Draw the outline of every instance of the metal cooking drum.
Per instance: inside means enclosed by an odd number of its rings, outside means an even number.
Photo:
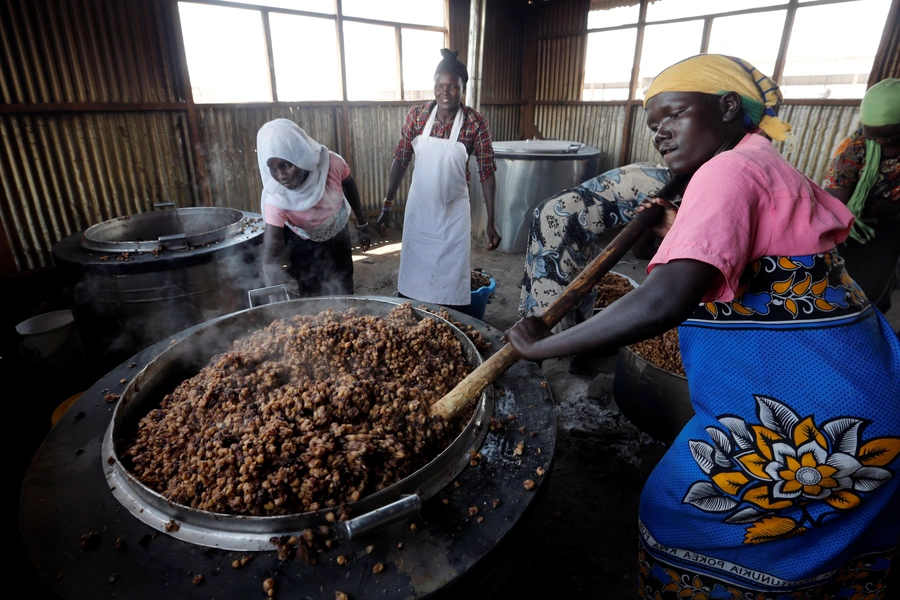
[[[159,340],[195,325],[246,308],[247,290],[260,287],[260,259],[264,228],[260,214],[221,207],[192,207],[127,215],[99,223],[60,240],[52,249],[53,260],[72,310],[88,361],[88,368],[99,377],[122,361]]]
[[[296,533],[306,528],[322,524],[328,509],[286,516],[263,517],[212,513],[173,503],[137,480],[121,463],[116,452],[116,443],[134,429],[140,419],[159,404],[163,397],[185,379],[193,375],[213,356],[226,350],[233,341],[276,320],[299,314],[316,314],[331,307],[337,311],[355,307],[361,315],[385,316],[400,303],[352,296],[338,298],[294,300],[250,309],[213,320],[164,351],[138,373],[124,390],[103,439],[101,455],[108,484],[117,500],[136,518],[154,528],[186,542],[225,550],[272,551],[272,536]],[[378,526],[380,521],[390,522],[407,516],[459,475],[470,462],[469,449],[481,447],[487,433],[487,424],[493,413],[493,397],[485,391],[463,430],[447,448],[427,465],[395,484],[347,505],[356,517],[341,525],[340,533],[350,539],[356,531],[365,531]],[[474,368],[481,364],[482,358],[472,342],[455,326],[431,313],[414,308],[413,312],[420,319],[430,318],[449,325],[462,345],[470,365]],[[168,525],[174,520],[178,528]]]

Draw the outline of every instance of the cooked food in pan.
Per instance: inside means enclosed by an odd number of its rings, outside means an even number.
[[[343,312],[329,311],[279,320],[235,342],[229,351],[213,357],[201,371],[182,383],[140,421],[135,438],[123,444],[122,461],[142,483],[176,503],[211,512],[260,516],[292,514],[334,507],[339,519],[344,505],[393,484],[431,461],[458,433],[458,427],[429,414],[428,407],[454,388],[471,370],[462,346],[449,326],[429,318],[417,320],[409,304],[403,304],[384,317],[362,316],[354,308]]]

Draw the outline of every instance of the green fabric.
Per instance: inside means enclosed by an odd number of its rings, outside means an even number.
[[[860,106],[860,122],[866,126],[878,127],[889,125],[900,124],[900,79],[889,78],[881,81],[870,88],[865,94]]]
[[[848,208],[856,218],[849,234],[851,238],[860,243],[865,243],[875,237],[875,232],[871,225],[878,223],[874,218],[865,223],[861,216],[867,198],[876,181],[881,161],[881,146],[872,140],[866,140],[866,149],[864,163],[859,180],[850,199],[847,204]]]
[[[872,226],[878,223],[874,218],[864,222],[861,216],[867,198],[876,182],[881,161],[881,147],[872,140],[867,139],[864,163],[859,180],[847,205],[856,218],[855,222],[850,232],[850,237],[860,243],[865,243],[875,237],[875,232]],[[860,105],[860,121],[864,126],[877,127],[900,124],[900,79],[889,78],[881,81],[870,88],[866,93]]]
[[[745,96],[741,95],[742,101],[742,110],[750,119],[754,127],[758,125],[762,119],[765,113],[765,106],[757,100],[752,99]]]

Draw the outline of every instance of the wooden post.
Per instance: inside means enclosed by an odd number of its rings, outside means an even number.
[[[536,129],[534,121],[535,112],[538,46],[538,20],[540,8],[536,5],[529,4],[524,7],[525,13],[525,25],[524,46],[522,70],[522,96],[526,103],[522,108],[520,114],[520,139],[529,139],[536,137],[535,133]]]
[[[484,36],[484,26],[486,10],[486,0],[471,0],[470,19],[470,30],[467,65],[469,76],[466,93],[466,105],[476,111],[480,111],[480,105],[482,86],[483,44]]]
[[[169,0],[170,21],[174,37],[178,74],[184,98],[191,149],[201,203],[204,206],[212,206],[212,204],[207,171],[201,145],[198,121],[190,81],[183,36],[179,16],[177,0]]]
[[[867,88],[887,77],[900,77],[900,0],[893,0],[887,18],[875,59],[867,84]],[[890,71],[893,64],[893,72]]]
[[[625,105],[626,110],[622,143],[620,151],[619,164],[624,165],[630,163],[630,148],[633,126],[635,108],[633,105],[634,94],[637,83],[642,53],[642,45],[644,34],[644,30],[646,22],[647,0],[641,0],[636,38],[635,50],[633,58],[632,71],[629,87],[628,98]]]

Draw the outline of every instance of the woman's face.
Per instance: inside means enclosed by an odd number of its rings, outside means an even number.
[[[863,137],[868,140],[871,140],[885,148],[896,148],[900,147],[900,124],[892,124],[894,125],[876,126],[867,126],[863,125],[862,130]]]
[[[732,123],[733,119],[726,119],[723,97],[695,92],[664,92],[653,97],[646,103],[647,125],[653,133],[653,144],[662,156],[671,172],[675,174],[692,173],[718,153],[727,142],[734,137],[736,130]]]
[[[434,90],[435,98],[439,107],[448,111],[454,111],[459,107],[462,93],[461,82],[461,78],[457,74],[446,71],[439,72],[435,81]]]
[[[309,174],[309,171],[302,169],[290,162],[280,158],[274,157],[268,159],[266,164],[272,177],[282,185],[287,188],[292,190],[298,187],[305,181]]]

